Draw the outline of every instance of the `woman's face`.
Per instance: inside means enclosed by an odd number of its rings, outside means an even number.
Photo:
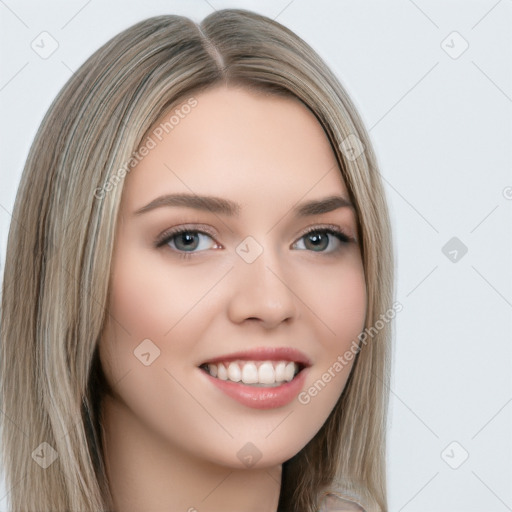
[[[345,386],[353,361],[343,355],[354,350],[355,341],[365,325],[366,291],[354,211],[328,139],[313,114],[295,99],[258,95],[248,90],[222,86],[200,93],[168,123],[171,113],[160,119],[145,141],[144,157],[125,177],[112,269],[109,320],[100,343],[101,363],[119,409],[167,447],[225,466],[241,468],[253,464],[262,467],[279,464],[297,454],[323,425]]]

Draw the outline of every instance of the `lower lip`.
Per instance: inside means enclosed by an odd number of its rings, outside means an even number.
[[[293,401],[303,387],[308,368],[305,368],[299,372],[293,380],[276,387],[255,387],[241,383],[226,381],[213,377],[203,370],[200,370],[214,385],[230,397],[244,405],[256,409],[271,409],[281,407],[286,405]]]

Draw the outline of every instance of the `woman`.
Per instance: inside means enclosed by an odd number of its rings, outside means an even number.
[[[360,118],[342,86],[314,51],[291,31],[272,20],[245,10],[226,9],[210,15],[199,25],[181,16],[160,16],[140,22],[107,42],[77,71],[52,104],[33,143],[19,189],[8,243],[2,304],[2,447],[12,511],[152,510],[247,511],[387,510],[385,484],[385,436],[392,285],[392,261],[389,221],[375,156]]]

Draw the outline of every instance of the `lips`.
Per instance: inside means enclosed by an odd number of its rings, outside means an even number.
[[[210,382],[229,396],[243,404],[253,408],[264,409],[279,407],[287,404],[298,394],[304,383],[304,375],[311,362],[305,354],[293,348],[259,348],[251,350],[227,354],[214,357],[206,361],[199,366]]]
[[[238,360],[253,361],[268,361],[277,362],[281,361],[294,362],[305,367],[311,366],[311,361],[304,353],[294,348],[283,347],[281,348],[277,347],[273,348],[267,347],[262,347],[249,350],[236,352],[213,357],[203,362],[202,364],[217,363],[224,363]]]

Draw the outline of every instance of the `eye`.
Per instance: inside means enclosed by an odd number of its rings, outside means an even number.
[[[304,234],[295,245],[303,245],[300,247],[294,247],[302,250],[305,249],[312,250],[313,252],[332,253],[340,250],[343,245],[350,242],[352,239],[341,230],[334,227],[325,228],[313,227]],[[329,251],[324,249],[331,247]]]
[[[182,226],[164,232],[155,243],[155,247],[159,248],[166,245],[181,257],[190,257],[194,254],[210,249],[222,248],[214,239],[214,234],[209,232],[205,227],[201,230],[193,227]],[[335,226],[327,227],[313,227],[307,230],[297,242],[291,248],[302,250],[306,250],[328,254],[335,253],[341,249],[343,245],[355,240],[348,236],[340,229]]]
[[[211,234],[197,229],[182,227],[165,232],[156,243],[157,248],[167,245],[172,249],[178,252],[192,253],[213,248],[216,246],[218,247],[213,239]]]

